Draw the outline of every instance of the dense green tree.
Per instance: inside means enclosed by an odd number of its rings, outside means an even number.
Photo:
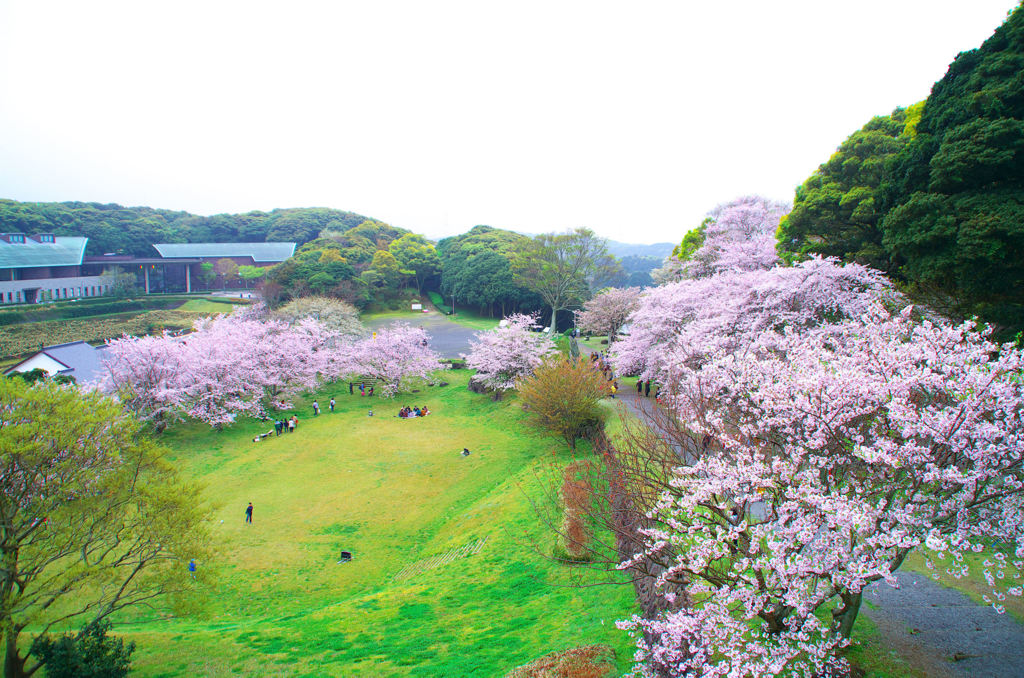
[[[916,134],[893,159],[883,189],[888,210],[881,222],[882,243],[901,275],[916,289],[930,293],[945,302],[947,311],[961,315],[976,314],[1003,327],[1009,334],[1024,328],[1024,102],[1024,7],[1018,7],[981,47],[960,54],[926,100]]]
[[[251,281],[257,280],[266,275],[267,268],[255,266],[241,265],[238,269],[238,276],[245,281],[247,285]]]
[[[380,286],[392,289],[397,289],[400,283],[402,275],[402,269],[398,261],[394,255],[387,250],[379,250],[375,253],[369,269],[375,272],[380,276]]]
[[[31,648],[31,654],[39,658],[44,665],[47,678],[125,678],[129,674],[131,654],[135,651],[135,643],[131,642],[126,645],[123,640],[106,635],[112,625],[106,619],[87,625],[76,635],[65,634],[56,638],[45,635],[36,637]]]
[[[411,233],[407,233],[389,244],[388,250],[396,259],[403,270],[412,271],[411,275],[416,285],[417,294],[421,294],[425,284],[433,281],[441,270],[441,261],[434,246],[426,240],[423,236]]]
[[[191,590],[197,581],[184,575],[189,558],[207,562],[206,506],[197,487],[182,482],[173,467],[164,460],[165,451],[143,433],[139,422],[123,412],[120,403],[94,393],[86,393],[47,381],[31,386],[18,379],[0,379],[0,634],[3,640],[4,678],[24,678],[36,670],[19,640],[26,628],[43,635],[56,625],[95,623],[124,608],[153,602]]]
[[[885,270],[889,270],[889,256],[883,247],[879,220],[883,216],[880,191],[886,176],[886,165],[912,137],[923,106],[921,102],[907,109],[898,108],[888,116],[877,116],[844,141],[828,161],[820,166],[797,190],[792,211],[782,219],[778,234],[780,255],[789,261],[811,254],[836,257]],[[679,251],[690,251],[697,238],[691,239],[689,244],[685,238]]]
[[[500,312],[503,316],[513,312],[530,312],[539,310],[543,303],[539,296],[515,283],[511,268],[511,260],[529,241],[528,237],[514,232],[485,226],[476,226],[466,233],[438,241],[437,249],[442,265],[440,290],[446,298],[455,298],[457,304],[477,307],[483,312]]]

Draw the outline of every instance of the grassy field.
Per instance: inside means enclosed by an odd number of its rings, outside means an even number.
[[[250,421],[219,433],[190,424],[164,436],[185,474],[204,483],[210,500],[217,504],[212,530],[220,553],[217,563],[199,563],[220,571],[203,616],[182,619],[122,618],[116,632],[139,642],[133,666],[141,676],[248,675],[497,676],[544,653],[590,643],[607,643],[618,649],[620,669],[629,667],[630,640],[612,624],[633,611],[630,586],[575,587],[578,577],[589,583],[608,580],[609,575],[560,565],[549,559],[554,540],[542,527],[527,497],[538,498],[536,474],[567,455],[553,440],[532,435],[521,426],[522,413],[513,401],[494,402],[465,389],[466,371],[445,376],[453,384],[390,401],[372,400],[375,417],[366,416],[371,401],[337,388],[338,411],[311,418],[309,407],[300,408],[297,432],[252,443],[252,435],[268,427]],[[409,576],[399,576],[404,568],[486,538],[479,552]],[[403,405],[426,404],[435,413],[425,419],[401,420],[393,415]],[[255,505],[253,526],[243,524],[243,510],[249,500]],[[351,563],[337,563],[342,549],[355,554]],[[466,458],[459,454],[464,446],[473,452]],[[323,406],[333,392],[322,391]]]
[[[218,575],[208,586],[208,601],[200,615],[174,619],[142,610],[119,618],[116,633],[139,643],[132,662],[135,676],[497,676],[546,653],[586,644],[607,643],[616,649],[620,671],[628,670],[633,645],[613,624],[634,611],[630,586],[578,586],[612,580],[608,574],[560,565],[549,558],[555,538],[542,527],[530,500],[545,503],[536,478],[570,458],[555,440],[535,435],[522,426],[522,414],[513,398],[496,403],[466,390],[467,371],[446,374],[451,384],[388,401],[349,396],[346,384],[319,393],[325,412],[314,419],[307,401],[298,408],[299,430],[253,444],[252,437],[269,426],[249,420],[221,433],[197,424],[177,427],[162,438],[187,476],[202,482],[215,508],[212,531],[219,553],[216,562],[200,563],[200,573],[216,570]],[[864,614],[859,617],[850,657],[868,678],[891,678],[920,675],[887,646]],[[426,560],[483,541],[479,552],[430,568]],[[404,405],[428,405],[434,414],[424,419],[400,420],[393,415]],[[620,430],[618,403],[606,402],[612,436]],[[245,526],[242,513],[249,500],[255,504],[254,524]],[[341,549],[354,553],[353,562],[337,563]],[[337,413],[325,411],[330,395],[337,395]],[[466,458],[458,453],[464,446],[473,452]]]

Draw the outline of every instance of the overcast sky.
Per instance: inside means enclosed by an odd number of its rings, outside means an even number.
[[[0,0],[0,197],[29,201],[94,201],[177,209],[203,214],[322,205],[356,212],[437,237],[485,224],[535,233],[587,225],[603,236],[629,242],[676,241],[716,204],[750,192],[790,201],[794,190],[847,136],[873,117],[924,99],[958,52],[976,47],[1000,25],[1017,0],[913,0],[698,2],[407,2],[101,1]]]

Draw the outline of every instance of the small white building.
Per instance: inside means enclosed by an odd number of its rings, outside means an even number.
[[[100,379],[105,370],[102,360],[105,346],[95,347],[84,341],[78,341],[45,347],[30,357],[7,369],[4,374],[28,372],[38,368],[43,370],[51,377],[58,375],[73,377],[79,385]]]

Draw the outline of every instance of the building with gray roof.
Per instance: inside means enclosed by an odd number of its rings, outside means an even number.
[[[103,363],[105,346],[95,347],[84,341],[79,341],[45,347],[34,354],[5,371],[5,376],[17,372],[28,372],[34,369],[43,369],[50,377],[59,375],[73,377],[78,384],[85,384],[96,381],[104,375],[106,368]]]
[[[152,245],[164,259],[176,259],[185,258],[211,260],[226,258],[233,259],[249,259],[249,265],[280,263],[293,256],[296,245],[294,242],[253,242],[251,243],[156,243]]]

